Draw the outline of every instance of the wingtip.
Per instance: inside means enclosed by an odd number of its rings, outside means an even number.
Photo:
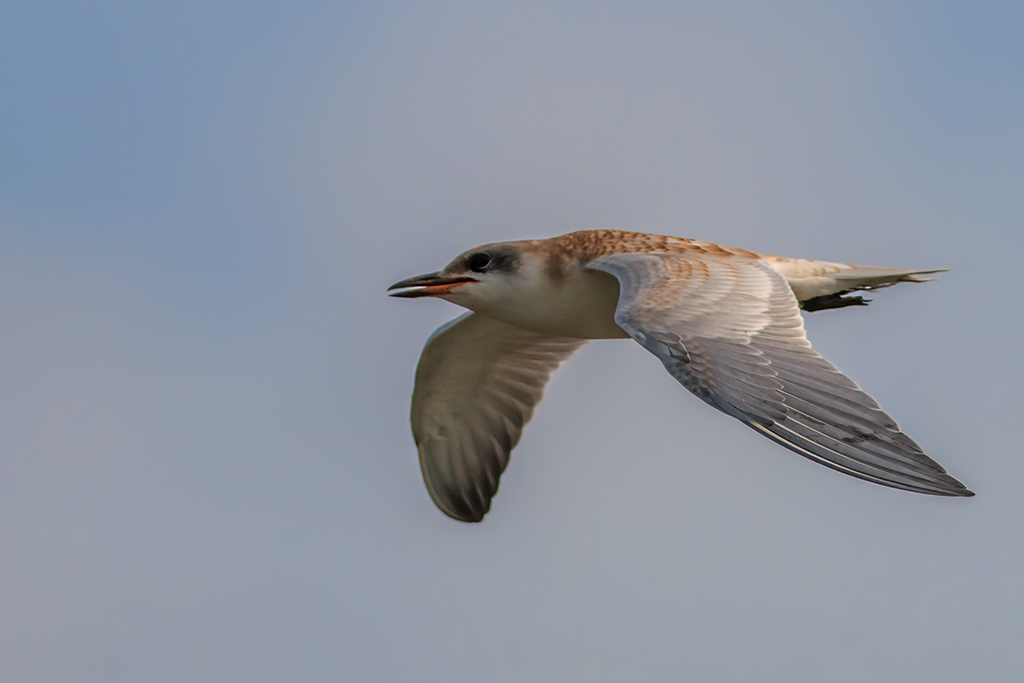
[[[952,497],[966,497],[964,498],[974,497],[976,494],[959,481],[949,476],[950,481],[948,486],[940,493],[937,494]]]
[[[481,523],[484,519],[482,516],[478,518],[470,518],[462,517],[450,514],[443,511],[446,517],[450,519],[463,524],[472,525],[476,525]]]
[[[951,485],[951,489],[948,493],[953,496],[969,498],[975,496],[975,493],[966,487],[967,486],[955,478],[947,474],[944,476]]]
[[[969,489],[961,482],[943,471],[938,482],[934,482],[941,488],[930,492],[930,494],[951,497],[962,497],[967,498],[975,496],[975,493]]]

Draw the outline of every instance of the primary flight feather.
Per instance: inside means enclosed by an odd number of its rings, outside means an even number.
[[[699,398],[789,449],[843,473],[888,486],[932,495],[969,496],[974,494],[936,463],[858,386],[810,347],[800,312],[866,304],[855,292],[928,279],[921,276],[941,271],[915,271],[776,257],[689,239],[632,232],[594,230],[547,239],[489,244],[463,253],[441,271],[404,280],[390,287],[393,297],[440,297],[472,311],[439,328],[427,341],[417,369],[410,417],[425,484],[438,509],[458,520],[478,523],[488,511],[511,452],[540,400],[551,372],[589,339],[631,337],[660,359],[670,374]]]

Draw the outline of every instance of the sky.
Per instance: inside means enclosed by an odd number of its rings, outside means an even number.
[[[1024,244],[1024,7],[1013,2],[329,2],[56,2],[0,6],[0,679],[10,681],[716,681],[1015,680],[1024,678],[1023,461],[1018,442],[1022,284],[1014,275]],[[870,306],[807,315],[814,347],[870,392],[928,452],[978,496],[948,500],[887,489],[837,474],[782,449],[688,395],[643,348],[628,340],[593,341],[557,371],[482,525],[459,524],[434,509],[421,480],[407,418],[415,364],[429,332],[460,312],[445,301],[387,299],[388,284],[438,268],[472,245],[612,227],[684,236],[781,255],[913,268],[951,268],[938,282],[879,291]]]

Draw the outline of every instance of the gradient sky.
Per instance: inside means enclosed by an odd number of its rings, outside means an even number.
[[[21,682],[392,681],[1003,681],[1024,679],[1024,460],[1018,444],[1024,287],[1015,275],[1024,246],[1024,6],[1014,2],[685,3],[523,2],[179,2],[166,4],[102,1],[4,3],[0,17],[0,680]],[[927,497],[866,484],[812,464],[709,408],[671,380],[654,357],[629,340],[592,342],[556,374],[483,525],[460,525],[435,510],[422,484],[407,419],[415,362],[429,332],[459,312],[446,302],[388,300],[389,283],[436,268],[473,245],[601,227],[674,234],[791,256],[952,271],[935,283],[880,291],[871,306],[808,315],[814,346],[872,394],[928,452],[979,495],[966,501]]]

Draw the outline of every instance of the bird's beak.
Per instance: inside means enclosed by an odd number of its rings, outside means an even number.
[[[430,296],[437,296],[447,294],[457,286],[471,282],[479,282],[475,278],[463,276],[450,276],[437,273],[432,273],[418,276],[398,282],[388,288],[391,297],[414,298]]]

